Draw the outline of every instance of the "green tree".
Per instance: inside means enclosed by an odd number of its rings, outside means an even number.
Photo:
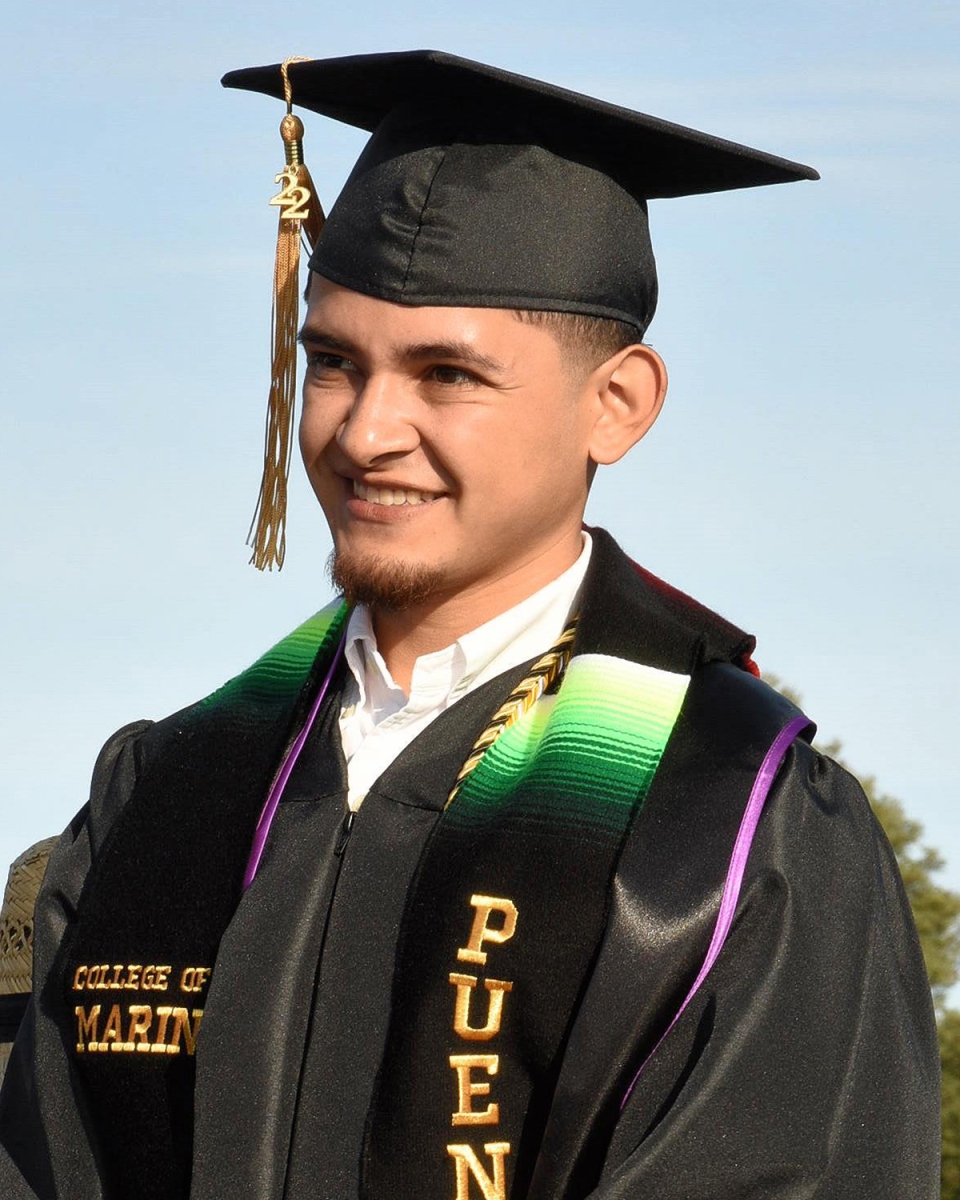
[[[960,1195],[960,1013],[945,1008],[941,1013],[938,1024],[942,1075],[941,1092],[942,1097],[941,1110],[942,1136],[943,1142],[941,1180],[941,1200],[956,1200]]]

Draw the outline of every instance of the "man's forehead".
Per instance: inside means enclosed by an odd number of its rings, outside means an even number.
[[[359,347],[361,343],[375,342],[385,348],[389,346],[395,356],[455,356],[459,353],[469,353],[477,359],[486,358],[490,367],[504,366],[509,362],[511,346],[536,342],[555,343],[548,330],[519,322],[514,310],[496,307],[422,305],[402,304],[383,300],[334,283],[313,273],[308,290],[308,307],[301,334],[303,340],[322,340],[339,343],[340,347]]]

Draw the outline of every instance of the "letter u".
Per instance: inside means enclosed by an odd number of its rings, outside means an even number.
[[[484,1041],[493,1038],[501,1028],[504,999],[505,994],[513,990],[513,982],[490,979],[484,980],[484,986],[489,995],[487,1016],[483,1026],[471,1025],[470,1012],[471,996],[480,980],[476,977],[451,972],[449,980],[457,989],[454,1020],[454,1031],[462,1038],[469,1041]]]

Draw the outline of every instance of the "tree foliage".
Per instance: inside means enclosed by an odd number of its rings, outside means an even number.
[[[942,1159],[941,1182],[941,1200],[956,1200],[960,1195],[960,1013],[945,1008],[941,1013],[938,1024],[942,1075],[941,1090]]]

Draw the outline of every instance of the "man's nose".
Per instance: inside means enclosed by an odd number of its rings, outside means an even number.
[[[371,466],[383,457],[406,453],[416,448],[420,440],[419,433],[414,422],[410,401],[401,385],[386,379],[369,378],[357,393],[344,421],[337,432],[337,442],[344,455],[358,466]]]

